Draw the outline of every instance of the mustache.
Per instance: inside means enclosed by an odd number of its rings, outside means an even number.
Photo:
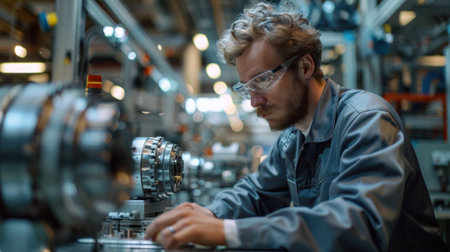
[[[264,106],[262,107],[258,107],[256,111],[256,113],[258,117],[262,117],[262,115],[267,114],[273,111],[275,109],[272,107]]]

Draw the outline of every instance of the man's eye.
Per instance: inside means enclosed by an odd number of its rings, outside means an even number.
[[[271,75],[262,75],[255,79],[256,82],[265,82],[270,80],[271,79]]]
[[[253,81],[254,85],[253,84],[254,88],[259,89],[263,89],[269,86],[272,80],[272,75],[268,74],[267,75],[263,75],[258,77]]]

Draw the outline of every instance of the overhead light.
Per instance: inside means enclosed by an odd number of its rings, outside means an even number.
[[[335,9],[335,3],[331,1],[326,1],[322,4],[322,8],[324,12],[328,14],[332,14]]]
[[[340,43],[336,44],[334,48],[337,54],[339,55],[343,55],[345,52],[346,48],[344,44]]]
[[[430,56],[423,56],[416,59],[416,62],[421,65],[435,67],[442,67],[446,65],[446,57],[441,55],[434,55]]]
[[[338,55],[337,55],[336,51],[332,50],[327,50],[326,53],[326,57],[327,55],[328,59],[334,60],[336,59]]]
[[[119,100],[123,100],[123,99],[125,95],[125,91],[123,87],[116,85],[114,85],[111,89],[111,96],[112,96],[117,99]]]
[[[208,98],[198,98],[196,101],[196,105],[197,109],[201,112],[208,112],[210,108],[210,103]]]
[[[170,90],[171,88],[171,82],[166,78],[162,78],[158,83],[158,84],[163,92],[166,92]]]
[[[189,165],[195,167],[199,166],[201,162],[200,161],[198,158],[193,158],[189,160]]]
[[[103,30],[105,37],[112,37],[114,34],[114,28],[111,26],[105,26],[103,29]]]
[[[46,66],[44,63],[40,62],[31,62],[23,63],[9,62],[7,63],[0,63],[0,72],[5,73],[42,73],[46,71]]]
[[[216,94],[220,95],[226,93],[227,89],[227,87],[226,83],[222,81],[219,81],[214,83],[213,88]]]
[[[206,161],[203,166],[203,170],[208,171],[212,171],[214,168],[214,163],[210,161]]]
[[[209,111],[212,112],[222,112],[224,109],[224,104],[223,104],[221,99],[217,98],[210,98],[209,100],[210,106]]]
[[[26,57],[27,53],[27,52],[26,48],[25,48],[20,45],[16,45],[14,48],[14,51],[17,56],[21,58],[22,58]]]
[[[208,76],[212,79],[216,79],[220,77],[221,75],[221,70],[218,64],[215,63],[211,63],[206,66],[206,72]]]
[[[128,39],[128,33],[123,27],[119,26],[104,26],[103,29],[103,33],[106,38],[108,38],[109,42],[113,43],[115,45],[126,42]]]
[[[208,38],[204,34],[200,33],[197,33],[193,38],[193,42],[195,46],[198,50],[202,51],[206,50],[209,46]]]
[[[237,117],[229,117],[230,122],[230,126],[233,131],[235,132],[239,132],[243,130],[244,126],[242,121]]]
[[[228,115],[232,115],[236,113],[237,109],[235,105],[233,104],[228,105],[226,108],[225,106],[224,112]]]
[[[392,33],[386,33],[385,36],[385,41],[388,43],[393,43],[394,39],[394,35],[393,37]]]
[[[128,53],[128,58],[129,60],[133,60],[136,59],[136,53],[135,52],[132,52]]]
[[[114,29],[114,36],[119,39],[121,39],[125,37],[126,33],[125,29],[123,27],[117,26]]]
[[[185,103],[186,112],[189,114],[193,114],[196,110],[196,105],[194,99],[190,98],[188,98]]]
[[[401,26],[405,26],[411,22],[416,16],[416,13],[413,11],[401,11],[399,15],[399,23]]]

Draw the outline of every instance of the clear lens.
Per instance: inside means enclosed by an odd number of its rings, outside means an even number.
[[[233,90],[239,94],[242,98],[246,99],[250,99],[249,89],[248,89],[247,85],[243,84],[239,82],[233,86]]]
[[[264,72],[254,77],[246,83],[237,82],[233,87],[233,88],[240,96],[246,99],[250,99],[250,95],[249,91],[258,92],[265,92],[271,90],[276,83],[281,79],[287,70],[289,66],[297,57],[296,55],[290,59],[272,70]]]
[[[281,71],[278,71],[275,75],[273,72],[269,71],[256,76],[246,83],[245,84],[241,83],[240,82],[234,85],[233,88],[240,96],[246,99],[250,99],[250,90],[254,92],[264,92],[270,90],[273,86],[273,84],[277,82],[283,74],[277,74]],[[282,71],[283,73],[286,71]]]
[[[265,72],[259,75],[254,77],[247,85],[249,86],[249,89],[256,91],[261,91],[269,88],[273,82],[274,78],[274,72],[273,74],[270,70],[269,72]]]

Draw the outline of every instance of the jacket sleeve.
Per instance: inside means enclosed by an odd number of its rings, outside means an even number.
[[[335,153],[336,160],[334,165],[338,166],[339,175],[331,181],[328,191],[328,199],[323,201],[312,207],[289,207],[280,209],[265,216],[244,218],[236,220],[239,236],[243,247],[256,248],[284,248],[291,251],[387,251],[390,236],[398,220],[402,205],[405,184],[410,168],[404,154],[404,136],[390,113],[377,110],[372,110],[359,113],[351,113],[338,119],[330,151]],[[245,184],[251,184],[248,180]]]
[[[280,144],[282,137],[280,137],[272,148],[269,155],[259,166],[257,172],[248,175],[235,184],[233,188],[229,190],[225,190],[217,194],[212,204],[207,206],[217,217],[222,218],[236,219],[253,216],[263,216],[278,209],[289,206],[291,201],[286,179],[285,169],[280,169],[280,165],[283,161],[281,160],[278,145]]]

